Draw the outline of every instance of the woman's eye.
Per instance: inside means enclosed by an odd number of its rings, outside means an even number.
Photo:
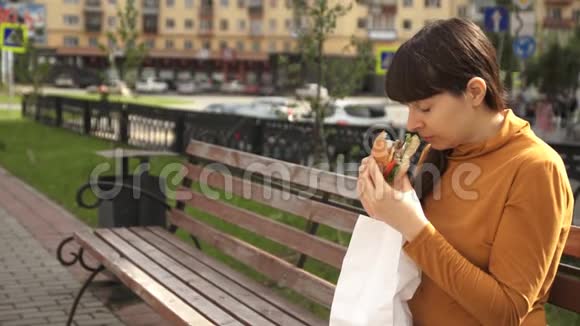
[[[426,109],[421,109],[421,112],[426,113],[430,112],[431,110],[431,108],[424,108]]]

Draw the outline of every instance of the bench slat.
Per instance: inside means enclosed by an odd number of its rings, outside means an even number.
[[[116,234],[136,248],[149,258],[161,266],[179,280],[186,283],[197,292],[201,294],[214,304],[224,310],[229,312],[236,318],[249,325],[275,325],[275,324],[250,308],[229,293],[221,289],[198,275],[195,270],[186,268],[181,262],[172,258],[126,228],[113,229]]]
[[[221,201],[210,199],[198,192],[190,191],[191,198],[185,202],[192,207],[205,211],[225,221],[261,235],[285,245],[290,248],[317,259],[337,268],[341,268],[343,259],[346,252],[346,248],[330,241],[311,235],[297,229],[261,216],[261,215],[229,204]],[[188,191],[184,188],[179,188],[181,192]]]
[[[93,234],[88,232],[79,232],[74,234],[75,240],[93,257],[103,264],[107,269],[118,277],[124,284],[138,295],[153,308],[169,321],[176,325],[214,325],[190,306],[129,261],[119,255],[119,253]]]
[[[335,286],[331,283],[296,267],[281,259],[236,238],[219,231],[214,228],[194,219],[182,212],[174,209],[169,214],[169,218],[173,224],[184,229],[200,239],[216,247],[222,251],[253,268],[277,282],[280,286],[284,286],[292,289],[326,306],[330,306],[333,296]]]
[[[231,192],[240,197],[253,200],[290,213],[301,216],[316,222],[321,223],[342,231],[352,232],[359,214],[357,213],[305,198],[271,187],[266,187],[249,181],[245,181],[238,177],[234,176],[231,177],[231,185],[226,186],[223,174],[217,172],[209,173],[200,166],[188,163],[186,167],[187,177],[193,181],[202,181],[210,186],[222,189],[226,189],[231,188]]]
[[[238,300],[240,304],[246,306],[278,324],[291,326],[292,325],[306,325],[307,323],[301,322],[292,316],[256,295],[205,264],[196,259],[193,255],[187,254],[195,249],[191,247],[186,252],[147,229],[141,227],[129,228],[135,234],[164,254],[169,256],[190,270],[194,272],[211,284],[229,294]]]
[[[113,247],[130,260],[141,269],[147,272],[153,278],[164,285],[165,287],[186,302],[190,303],[201,314],[206,318],[219,325],[227,324],[230,325],[243,325],[222,309],[208,300],[202,295],[169,273],[164,267],[159,265],[141,253],[127,242],[116,234],[110,229],[96,229],[95,234]]]
[[[356,178],[348,176],[311,168],[296,164],[282,161],[215,145],[199,141],[192,140],[187,147],[187,153],[195,157],[198,157],[242,169],[272,178],[280,177],[280,172],[292,183],[319,190],[342,197],[353,199],[358,199],[356,191]]]
[[[568,275],[559,272],[556,276],[550,291],[549,303],[575,312],[580,314],[580,278]]]
[[[303,321],[308,325],[327,326],[328,322],[322,320],[312,315],[312,313],[298,306],[291,304],[286,300],[272,290],[245,276],[222,263],[210,257],[209,256],[175,237],[164,229],[159,227],[147,227],[149,231],[179,249],[183,252],[204,264],[219,274],[230,280],[271,304]]]
[[[580,227],[572,225],[570,230],[566,244],[564,250],[564,254],[580,259]]]

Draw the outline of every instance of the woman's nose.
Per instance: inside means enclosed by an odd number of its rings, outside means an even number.
[[[407,124],[407,130],[411,132],[416,132],[424,126],[423,122],[419,119],[415,113],[413,111],[415,110],[410,109]]]

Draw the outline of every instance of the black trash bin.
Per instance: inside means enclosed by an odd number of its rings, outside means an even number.
[[[161,177],[147,175],[143,175],[136,177],[132,175],[121,176],[111,176],[99,176],[96,184],[92,184],[95,190],[95,194],[99,199],[98,206],[98,227],[106,228],[115,227],[148,226],[166,226],[166,220],[165,216],[166,208],[166,197],[161,185],[163,185]],[[90,206],[82,203],[82,194],[83,188],[81,188],[79,196],[77,200],[82,207],[93,208],[96,206]]]

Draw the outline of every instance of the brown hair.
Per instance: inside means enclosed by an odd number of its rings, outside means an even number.
[[[394,55],[386,77],[385,91],[389,98],[402,103],[408,103],[427,98],[445,92],[458,96],[463,94],[470,79],[477,77],[484,79],[487,85],[487,89],[484,101],[491,110],[498,111],[503,110],[505,106],[505,93],[499,75],[499,70],[494,47],[486,36],[476,24],[467,20],[456,18],[445,20],[438,20],[424,27],[415,35],[403,44]],[[423,198],[432,191],[438,180],[436,176],[422,168],[428,164],[437,168],[440,177],[447,169],[447,160],[450,150],[439,151],[431,148],[426,154],[422,166],[415,175],[421,182],[413,182],[419,198]]]

